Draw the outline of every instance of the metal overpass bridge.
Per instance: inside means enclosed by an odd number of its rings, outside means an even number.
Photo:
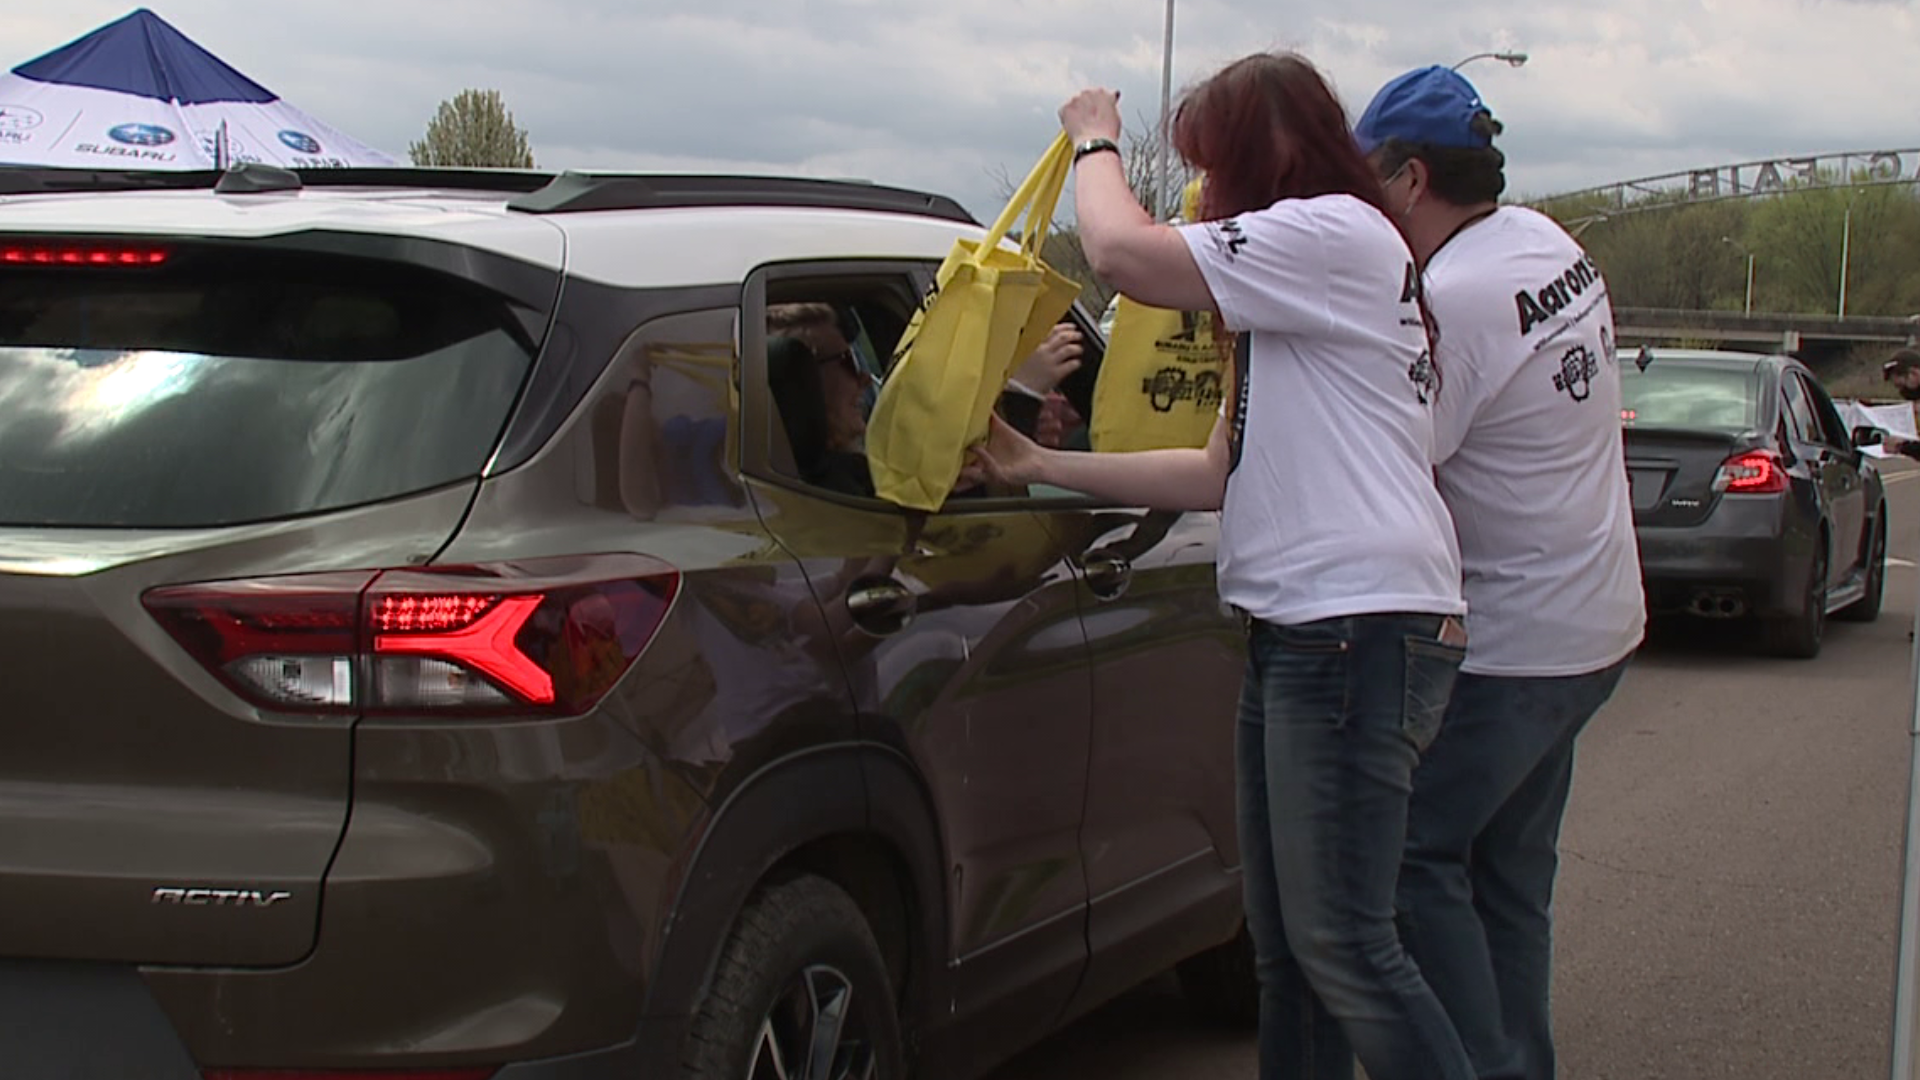
[[[1726,199],[1761,197],[1828,188],[1855,188],[1920,183],[1920,147],[1777,158],[1680,171],[1567,192],[1537,200],[1538,204],[1576,207],[1586,216],[1568,223],[1604,221],[1617,214],[1642,212]]]
[[[1775,158],[1673,172],[1563,193],[1537,202],[1563,210],[1562,220],[1577,236],[1590,227],[1620,216],[1725,200],[1775,196],[1830,189],[1854,189],[1920,183],[1920,147]],[[1860,344],[1883,344],[1890,348],[1920,344],[1920,316],[1877,317],[1629,308],[1614,309],[1619,337],[1628,344],[1692,341],[1792,352],[1814,360]]]

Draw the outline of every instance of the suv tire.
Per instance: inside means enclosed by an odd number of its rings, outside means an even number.
[[[843,890],[820,876],[803,876],[763,888],[746,904],[720,952],[709,989],[691,1023],[683,1061],[685,1076],[705,1080],[773,1080],[778,1077],[812,1080],[902,1080],[904,1073],[897,1008],[878,946],[860,909]]]
[[[1234,938],[1226,943],[1183,961],[1176,969],[1181,989],[1198,1018],[1205,1022],[1245,1029],[1256,1028],[1259,1016],[1259,989],[1254,950],[1248,930],[1243,924]]]

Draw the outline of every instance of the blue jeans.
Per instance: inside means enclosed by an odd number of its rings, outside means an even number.
[[[1576,736],[1616,689],[1626,666],[1626,660],[1598,672],[1574,677],[1532,678],[1460,674],[1440,733],[1417,771],[1398,898],[1405,944],[1450,1015],[1482,1080],[1548,1080],[1555,1070],[1550,1014],[1551,898],[1558,863],[1557,842],[1571,784]]]
[[[1236,727],[1239,830],[1246,880],[1246,912],[1260,979],[1260,1077],[1264,1080],[1352,1080],[1356,1055],[1372,1080],[1472,1080],[1468,1056],[1442,1006],[1403,949],[1394,921],[1394,902],[1414,768],[1440,726],[1462,651],[1438,641],[1442,616],[1393,614],[1349,617],[1291,626],[1252,622],[1249,631],[1249,666]]]

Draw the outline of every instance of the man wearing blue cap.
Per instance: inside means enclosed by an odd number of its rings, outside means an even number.
[[[1620,391],[1606,283],[1589,255],[1554,221],[1527,208],[1501,205],[1505,158],[1491,141],[1502,130],[1469,82],[1452,70],[1435,66],[1404,74],[1381,90],[1357,124],[1355,136],[1384,180],[1388,206],[1418,260],[1437,331],[1436,476],[1457,530],[1468,607],[1468,652],[1440,733],[1416,772],[1397,904],[1406,946],[1454,1021],[1481,1080],[1552,1077],[1554,1070],[1550,1012],[1551,902],[1560,825],[1570,790],[1576,736],[1614,690],[1644,631],[1644,600],[1619,427]]]

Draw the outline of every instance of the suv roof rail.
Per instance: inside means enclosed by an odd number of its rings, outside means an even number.
[[[0,195],[16,195],[60,192],[212,188],[222,174],[212,170],[178,171],[125,170],[23,166],[0,167]]]
[[[564,171],[544,187],[509,201],[508,208],[536,214],[613,210],[739,206],[772,206],[867,210],[927,216],[969,224],[979,224],[957,201],[945,196],[863,182],[766,176],[597,174]]]
[[[535,214],[678,207],[775,206],[866,210],[926,216],[975,225],[981,224],[955,200],[946,196],[860,181],[764,176],[551,172],[525,170],[399,167],[334,167],[288,170],[242,163],[225,172],[214,170],[175,171],[24,166],[0,166],[0,196],[42,193],[212,189],[224,192],[332,187],[374,187],[491,192],[511,195],[509,208]]]

